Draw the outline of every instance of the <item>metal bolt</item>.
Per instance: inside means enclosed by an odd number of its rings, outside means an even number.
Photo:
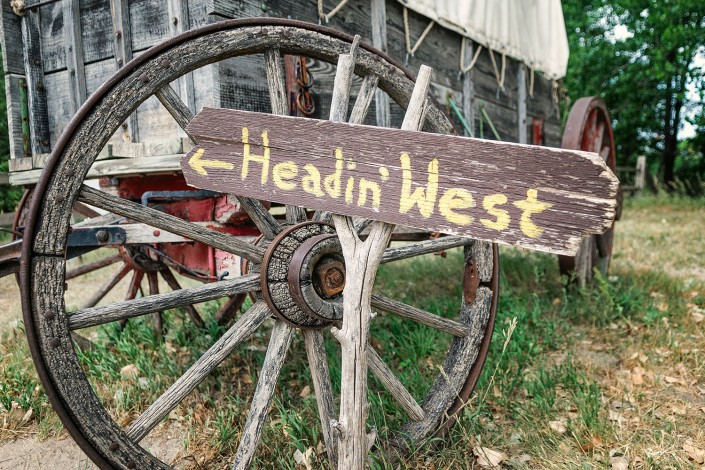
[[[36,89],[39,91],[43,91],[45,90],[45,86],[44,86],[43,82],[38,82],[36,86]]]
[[[41,141],[42,145],[47,146],[49,145],[49,141],[48,139],[44,139]]]
[[[162,59],[161,66],[164,68],[169,68],[171,67],[171,63],[168,59],[164,59],[163,61]]]
[[[145,71],[140,77],[140,81],[144,83],[148,83],[149,81],[149,76]]]
[[[128,124],[126,122],[122,124],[122,127],[125,131],[128,127]]]
[[[59,194],[57,196],[56,194],[55,200],[60,203],[61,202],[63,202],[65,198],[63,195]]]
[[[121,66],[122,66],[123,62],[123,59],[122,58],[118,58],[117,61],[118,65]]]
[[[33,61],[33,62],[35,66],[39,66],[40,64],[40,60],[37,58],[36,57]]]
[[[53,320],[55,316],[53,312],[46,312],[44,315],[45,319],[49,320]]]
[[[119,448],[119,446],[117,442],[114,442],[110,444],[109,449],[110,451],[114,452],[118,450]]]
[[[122,32],[120,31],[116,31],[115,33],[115,37],[118,38],[118,39],[122,37]]]
[[[63,288],[64,286],[64,291],[67,291],[69,287],[67,282],[65,282]]]
[[[158,230],[154,230],[153,233],[154,236],[156,237],[160,236],[160,231]]]
[[[108,241],[109,237],[109,235],[107,231],[103,229],[97,231],[95,235],[98,242],[99,242],[103,243]]]
[[[126,468],[132,469],[136,468],[136,464],[135,462],[131,460],[132,461],[128,461],[126,465],[128,467]]]
[[[172,17],[172,23],[175,27],[178,23],[178,18],[176,17]]]
[[[267,6],[266,3],[262,3],[261,6],[262,11],[265,12],[267,10]]]
[[[54,338],[50,340],[50,343],[51,347],[56,348],[60,346],[60,341],[58,338]]]
[[[66,175],[69,177],[73,177],[75,174],[75,170],[73,169],[69,169],[66,171]]]
[[[268,33],[268,29],[266,27],[262,27],[261,30],[261,34],[263,35],[267,35]]]
[[[285,38],[289,38],[290,36],[290,31],[288,29],[284,29],[282,32],[282,34]]]

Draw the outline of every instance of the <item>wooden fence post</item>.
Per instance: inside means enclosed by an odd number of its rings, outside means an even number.
[[[635,183],[636,190],[635,192],[638,197],[642,194],[645,182],[646,166],[646,157],[642,155],[637,158],[636,168]]]

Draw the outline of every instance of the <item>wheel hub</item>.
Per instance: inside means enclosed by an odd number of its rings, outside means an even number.
[[[322,328],[342,318],[342,294],[345,284],[345,266],[339,241],[331,224],[316,222],[305,222],[285,229],[271,242],[262,262],[261,284],[263,296],[273,313],[281,319],[294,326],[301,328]]]

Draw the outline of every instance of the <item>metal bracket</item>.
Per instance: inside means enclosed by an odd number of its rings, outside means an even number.
[[[83,228],[76,228],[68,235],[67,247],[94,246],[121,245],[126,242],[126,233],[124,229],[120,227],[104,227],[96,228],[87,227]]]

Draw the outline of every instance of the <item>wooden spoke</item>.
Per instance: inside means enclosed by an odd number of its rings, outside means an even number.
[[[323,336],[319,330],[302,330],[304,338],[308,361],[310,369],[325,443],[328,457],[333,466],[337,461],[337,438],[332,432],[330,422],[337,417],[335,408],[327,356]]]
[[[69,280],[74,278],[94,271],[110,265],[122,260],[122,256],[119,254],[117,254],[112,256],[106,257],[81,266],[66,272],[65,280]]]
[[[106,193],[83,185],[79,197],[81,201],[100,208],[172,233],[186,237],[192,240],[201,242],[227,252],[238,255],[256,263],[260,263],[264,253],[263,249],[230,235],[214,231],[186,221],[174,216],[165,213]]]
[[[290,205],[286,205],[286,217],[287,223],[292,224],[303,222],[307,221],[307,213],[305,207]]]
[[[145,273],[141,270],[138,269],[133,271],[133,275],[131,279],[129,287],[125,297],[125,302],[136,298],[138,292],[141,291],[141,282]],[[120,320],[120,327],[123,328],[126,326],[128,320],[129,319],[125,318]]]
[[[331,223],[332,221],[332,213],[328,211],[318,210],[316,210],[312,218],[313,221],[318,221],[326,223]]]
[[[379,79],[376,75],[369,75],[364,78],[350,117],[349,122],[353,124],[363,124],[371,103],[375,96]]]
[[[219,325],[224,326],[228,324],[232,319],[235,314],[239,311],[243,304],[248,294],[242,293],[244,294],[238,294],[234,296],[231,296],[215,315],[215,319],[217,320]]]
[[[264,301],[258,301],[163,394],[136,420],[129,427],[126,432],[130,438],[136,441],[140,441],[213,371],[233,350],[253,333],[271,314]]]
[[[234,470],[243,469],[249,469],[258,445],[261,439],[262,430],[267,416],[276,383],[286,356],[294,329],[282,321],[277,321],[273,327],[269,344],[256,389],[253,396],[247,419],[243,428],[240,441],[233,465]]]
[[[105,324],[110,322],[143,315],[172,308],[195,304],[227,296],[253,291],[259,288],[259,274],[250,274],[231,280],[227,280],[157,295],[148,296],[100,307],[81,309],[69,318],[69,326],[72,330]]]
[[[360,234],[374,221],[370,219],[359,218],[354,220],[354,226],[357,233]]]
[[[269,94],[272,110],[272,114],[281,115],[288,115],[289,113],[286,89],[286,81],[281,54],[278,49],[268,49],[265,53],[266,70]],[[286,210],[286,222],[292,224],[306,221],[307,217],[305,208],[291,205],[287,205]]]
[[[160,309],[151,313],[153,325],[153,328],[158,337],[163,334],[163,310]],[[159,294],[158,277],[157,272],[147,272],[147,276],[149,288],[149,292],[150,296],[154,296]]]
[[[100,287],[86,303],[83,308],[85,309],[93,307],[111,290],[127,275],[132,268],[128,264],[123,264],[119,271],[117,272]]]
[[[606,146],[603,146],[599,153],[600,157],[604,160],[607,161],[609,157],[611,148],[609,145],[604,145]]]
[[[602,148],[604,140],[605,134],[606,126],[604,121],[600,120],[600,121],[596,123],[596,130],[594,136],[594,141],[592,144],[592,151],[596,152],[600,152]],[[597,115],[597,113],[594,114]]]
[[[469,328],[465,325],[456,321],[439,316],[381,295],[373,294],[371,302],[373,308],[374,308],[400,316],[459,337],[465,337],[469,332]]]
[[[162,277],[172,290],[175,291],[181,290],[181,287],[171,270],[168,267],[159,271]],[[186,311],[194,323],[198,328],[202,328],[205,325],[201,317],[192,304],[188,304],[183,307]]]
[[[270,240],[274,238],[282,229],[280,225],[263,205],[259,200],[241,196],[236,196],[242,207],[244,209],[260,231],[265,237]]]
[[[437,252],[470,244],[472,240],[466,237],[454,236],[449,236],[395,247],[391,247],[386,249],[382,258],[382,263],[386,263]]]
[[[421,407],[396,376],[372,347],[368,345],[367,352],[369,361],[368,366],[375,376],[398,402],[410,417],[415,421],[421,421],[425,419],[425,413]]]
[[[186,104],[181,99],[175,91],[169,84],[156,91],[155,95],[185,133],[190,137],[192,141],[194,140],[187,131],[186,128],[189,123],[193,118],[193,114]]]

